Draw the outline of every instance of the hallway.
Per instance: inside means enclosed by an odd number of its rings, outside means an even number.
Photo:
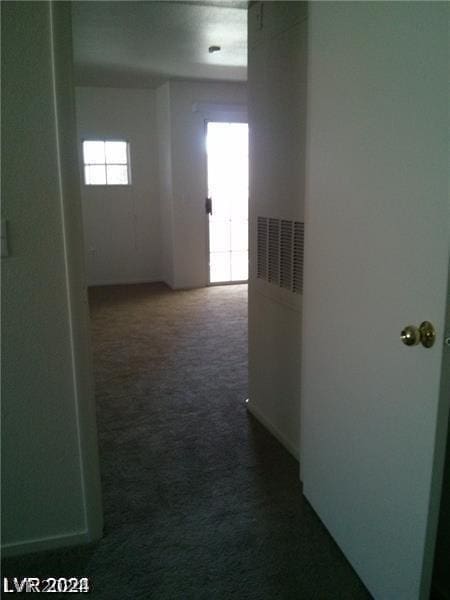
[[[90,298],[105,525],[105,535],[98,544],[52,553],[43,553],[5,561],[3,576],[89,576],[95,599],[209,600],[234,598],[243,600],[308,599],[369,599],[369,595],[302,495],[296,460],[246,411],[244,400],[247,396],[247,285],[235,285],[174,292],[161,283],[90,289]]]

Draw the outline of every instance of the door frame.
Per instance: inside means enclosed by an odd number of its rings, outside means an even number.
[[[205,154],[205,188],[204,201],[208,196],[208,168],[207,137],[208,123],[235,123],[248,124],[248,118],[246,114],[242,113],[234,113],[232,114],[221,112],[204,118],[203,130]],[[205,211],[205,247],[206,251],[205,262],[206,284],[207,287],[212,287],[228,285],[248,284],[248,278],[244,280],[219,282],[210,282],[210,268],[209,259],[210,255],[209,228],[209,214]]]

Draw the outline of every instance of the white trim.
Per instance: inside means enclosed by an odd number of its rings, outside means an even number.
[[[247,119],[247,104],[225,103],[199,102],[195,102],[192,106],[192,112],[197,112],[203,115],[215,115],[219,114],[226,115],[234,115],[234,117]]]
[[[73,279],[72,268],[74,260],[69,251],[72,245],[70,239],[70,220],[66,219],[67,201],[63,187],[60,140],[60,119],[58,101],[55,37],[55,10],[66,10],[66,26],[71,27],[70,13],[59,4],[51,0],[48,5],[49,9],[50,50],[56,152],[59,200],[61,214],[65,279],[67,302],[67,316],[69,329],[75,413],[80,472],[80,479],[84,516],[84,529],[80,532],[47,537],[41,540],[24,542],[5,547],[7,552],[21,553],[62,546],[85,543],[98,539],[103,535],[103,514],[101,498],[101,481],[100,477],[93,376],[93,368],[90,362],[88,366],[83,362],[87,359],[83,352],[90,352],[88,332],[88,314],[84,299],[75,294],[76,288],[86,284]],[[77,194],[74,201],[78,201],[80,224],[81,222],[81,200]],[[73,132],[75,133],[75,115],[73,115]],[[81,243],[79,249],[81,257]],[[82,313],[83,319],[79,320]]]
[[[3,557],[10,557],[49,550],[66,547],[85,544],[94,541],[93,537],[87,530],[80,532],[75,532],[35,539],[21,541],[2,545],[1,552]]]
[[[273,425],[267,417],[253,404],[251,404],[250,399],[246,399],[246,404],[247,410],[270,432],[289,452],[298,462],[300,456],[299,449],[294,446],[278,429],[277,427]]]
[[[59,207],[61,216],[65,282],[67,305],[67,318],[69,330],[70,346],[72,369],[72,380],[74,395],[74,407],[76,418],[77,441],[78,447],[78,455],[80,470],[80,482],[83,500],[84,518],[84,524],[87,529],[88,523],[87,511],[88,513],[87,500],[86,480],[85,465],[83,460],[84,450],[81,438],[81,428],[79,406],[80,401],[79,388],[79,383],[77,377],[77,361],[75,349],[74,335],[73,310],[71,294],[71,285],[69,269],[67,229],[64,200],[64,193],[62,185],[62,176],[61,153],[59,136],[60,134],[59,116],[57,98],[55,53],[55,33],[53,9],[53,5],[50,1],[48,5],[49,17],[50,39],[50,52],[53,102],[55,143],[57,168],[57,177],[59,200]]]
[[[244,280],[227,281],[223,282],[215,282],[207,284],[207,287],[227,286],[236,285],[248,285],[248,279]]]
[[[125,285],[129,285],[151,283],[167,283],[159,278],[154,279],[150,279],[116,280],[99,280],[88,283],[88,287],[99,287],[106,286]]]

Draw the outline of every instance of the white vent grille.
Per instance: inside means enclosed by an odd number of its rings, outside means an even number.
[[[292,287],[292,266],[293,244],[293,225],[292,221],[281,220],[280,259],[280,286],[290,290]]]
[[[257,277],[268,282],[298,294],[303,294],[304,233],[304,223],[273,218],[257,217]]]
[[[304,223],[298,222],[294,222],[294,236],[293,253],[294,259],[293,280],[293,284],[292,288],[295,293],[303,294],[303,278],[304,256]]]
[[[257,222],[257,277],[266,280],[268,279],[267,250],[268,252],[268,233],[267,229],[268,225],[268,220],[264,217],[258,217]]]
[[[268,281],[275,284],[279,284],[279,267],[280,245],[280,223],[279,219],[269,218],[268,243]]]

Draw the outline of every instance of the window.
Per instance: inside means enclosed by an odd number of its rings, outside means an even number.
[[[129,144],[125,141],[83,141],[84,180],[86,185],[130,185],[129,157]]]

